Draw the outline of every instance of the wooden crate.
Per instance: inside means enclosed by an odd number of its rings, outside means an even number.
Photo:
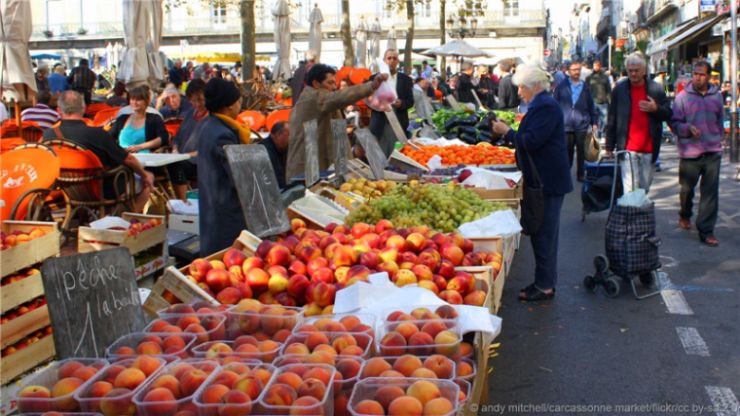
[[[469,273],[475,277],[475,289],[485,290],[487,294],[483,307],[487,308],[489,311],[493,311],[494,299],[495,294],[493,289],[494,281],[494,269],[490,266],[470,266],[466,267],[456,267],[455,271],[463,271]]]
[[[122,218],[126,220],[137,219],[143,223],[152,219],[158,219],[162,222],[158,226],[145,230],[134,236],[129,235],[127,230],[120,230],[94,229],[90,227],[79,227],[78,236],[78,252],[83,253],[108,249],[121,246],[127,247],[132,255],[165,241],[167,233],[165,217],[156,215],[147,215],[131,213],[123,213]]]
[[[10,235],[13,231],[30,232],[35,228],[39,228],[47,233],[45,235],[17,245],[4,250],[0,253],[0,272],[4,277],[17,271],[40,262],[50,257],[59,255],[60,251],[60,232],[59,234],[57,223],[53,222],[19,221],[4,221],[1,226],[3,232]]]
[[[489,358],[489,346],[494,339],[482,333],[476,333],[474,340],[475,358],[477,367],[475,376],[471,384],[471,389],[468,394],[467,403],[457,414],[468,416],[477,416],[480,406],[488,403],[488,382],[489,376],[488,372]],[[475,404],[475,407],[470,406],[470,404]]]
[[[135,267],[134,271],[137,281],[153,274],[160,270],[163,270],[167,265],[169,256],[168,255],[167,245],[164,243],[162,243],[162,248],[160,256],[148,262]]]
[[[54,357],[55,351],[53,335],[49,335],[42,338],[37,342],[30,345],[12,354],[0,359],[0,383],[4,385],[34,368],[40,364]]]
[[[521,180],[514,188],[506,189],[496,189],[474,188],[468,188],[480,196],[480,197],[485,200],[512,199],[521,199],[523,191],[522,186]]]
[[[202,299],[217,304],[217,300],[201,288],[187,276],[188,265],[179,269],[169,266],[153,286],[150,294],[143,306],[144,310],[152,316],[156,316],[157,312],[178,301],[182,303],[191,303]],[[255,254],[257,247],[262,240],[244,229],[232,246],[244,252],[250,256]],[[225,249],[204,258],[208,260],[220,260],[228,249]]]
[[[14,308],[21,304],[43,295],[44,295],[44,289],[40,270],[38,272],[13,283],[7,284],[0,289],[0,296],[1,298],[0,307],[2,314]]]
[[[0,325],[0,348],[4,348],[15,343],[30,334],[49,325],[50,321],[47,304],[42,306],[16,318],[11,320],[4,324]]]

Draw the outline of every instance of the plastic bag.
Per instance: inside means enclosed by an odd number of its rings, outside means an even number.
[[[397,100],[398,98],[396,91],[388,81],[384,81],[376,91],[367,99],[367,103],[370,108],[376,111],[388,111],[392,110],[391,104]]]

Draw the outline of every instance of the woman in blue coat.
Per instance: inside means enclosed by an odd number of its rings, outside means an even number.
[[[529,65],[518,68],[513,80],[518,87],[518,94],[528,105],[528,110],[517,132],[501,121],[493,122],[493,131],[516,144],[518,164],[523,173],[524,185],[535,183],[538,174],[542,186],[544,201],[544,220],[541,227],[530,236],[535,259],[535,281],[520,291],[519,298],[524,301],[548,300],[554,298],[557,279],[557,261],[560,214],[565,194],[571,192],[573,188],[566,148],[563,113],[557,101],[549,95],[550,83],[547,73],[538,67]]]
[[[198,178],[201,255],[207,255],[231,246],[242,230],[246,229],[245,219],[226,157],[224,146],[238,144],[248,144],[249,132],[241,128],[235,120],[241,109],[242,98],[239,91],[233,82],[218,78],[213,78],[206,84],[204,94],[209,115],[204,119],[198,140]]]

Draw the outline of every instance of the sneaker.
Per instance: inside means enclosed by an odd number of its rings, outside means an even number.
[[[684,230],[689,230],[691,226],[690,221],[691,220],[681,217],[680,216],[678,223],[679,228],[680,228]]]

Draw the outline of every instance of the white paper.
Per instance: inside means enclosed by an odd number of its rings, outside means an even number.
[[[644,189],[638,189],[627,193],[620,197],[617,202],[619,206],[632,207],[642,207],[653,202],[648,198],[646,193]]]
[[[383,323],[389,310],[393,309],[408,312],[419,306],[439,306],[448,304],[428,289],[421,288],[415,285],[409,285],[401,288],[389,283],[386,275],[377,274],[373,278],[374,283],[360,282],[337,292],[333,309],[334,313],[346,313],[350,312],[363,313],[370,313],[376,316],[379,326]],[[490,314],[487,308],[464,305],[452,305],[459,313],[458,321],[462,334],[478,331],[495,337],[500,333],[502,320],[498,317]]]
[[[458,231],[466,238],[477,238],[497,236],[506,236],[520,233],[522,230],[520,223],[513,211],[507,210],[496,211],[485,217],[475,221],[463,224],[458,227]]]
[[[467,167],[473,174],[464,180],[461,184],[468,185],[478,188],[493,189],[509,189],[514,188],[508,184],[507,179],[511,180],[515,184],[521,180],[522,175],[521,171],[509,172],[493,171],[476,167]]]
[[[168,206],[173,214],[186,215],[190,215],[195,216],[199,215],[199,207],[198,200],[194,199],[189,199],[186,201],[177,199],[168,201]]]
[[[120,227],[128,229],[131,224],[127,221],[120,217],[114,216],[107,216],[95,221],[90,223],[90,227],[94,229],[109,229],[115,227]]]
[[[420,145],[428,146],[432,146],[445,147],[454,145],[469,146],[470,145],[458,139],[453,139],[449,140],[445,138],[433,138],[421,137],[414,140],[413,142]]]
[[[431,171],[443,168],[442,159],[439,155],[434,155],[428,160],[427,165]]]

